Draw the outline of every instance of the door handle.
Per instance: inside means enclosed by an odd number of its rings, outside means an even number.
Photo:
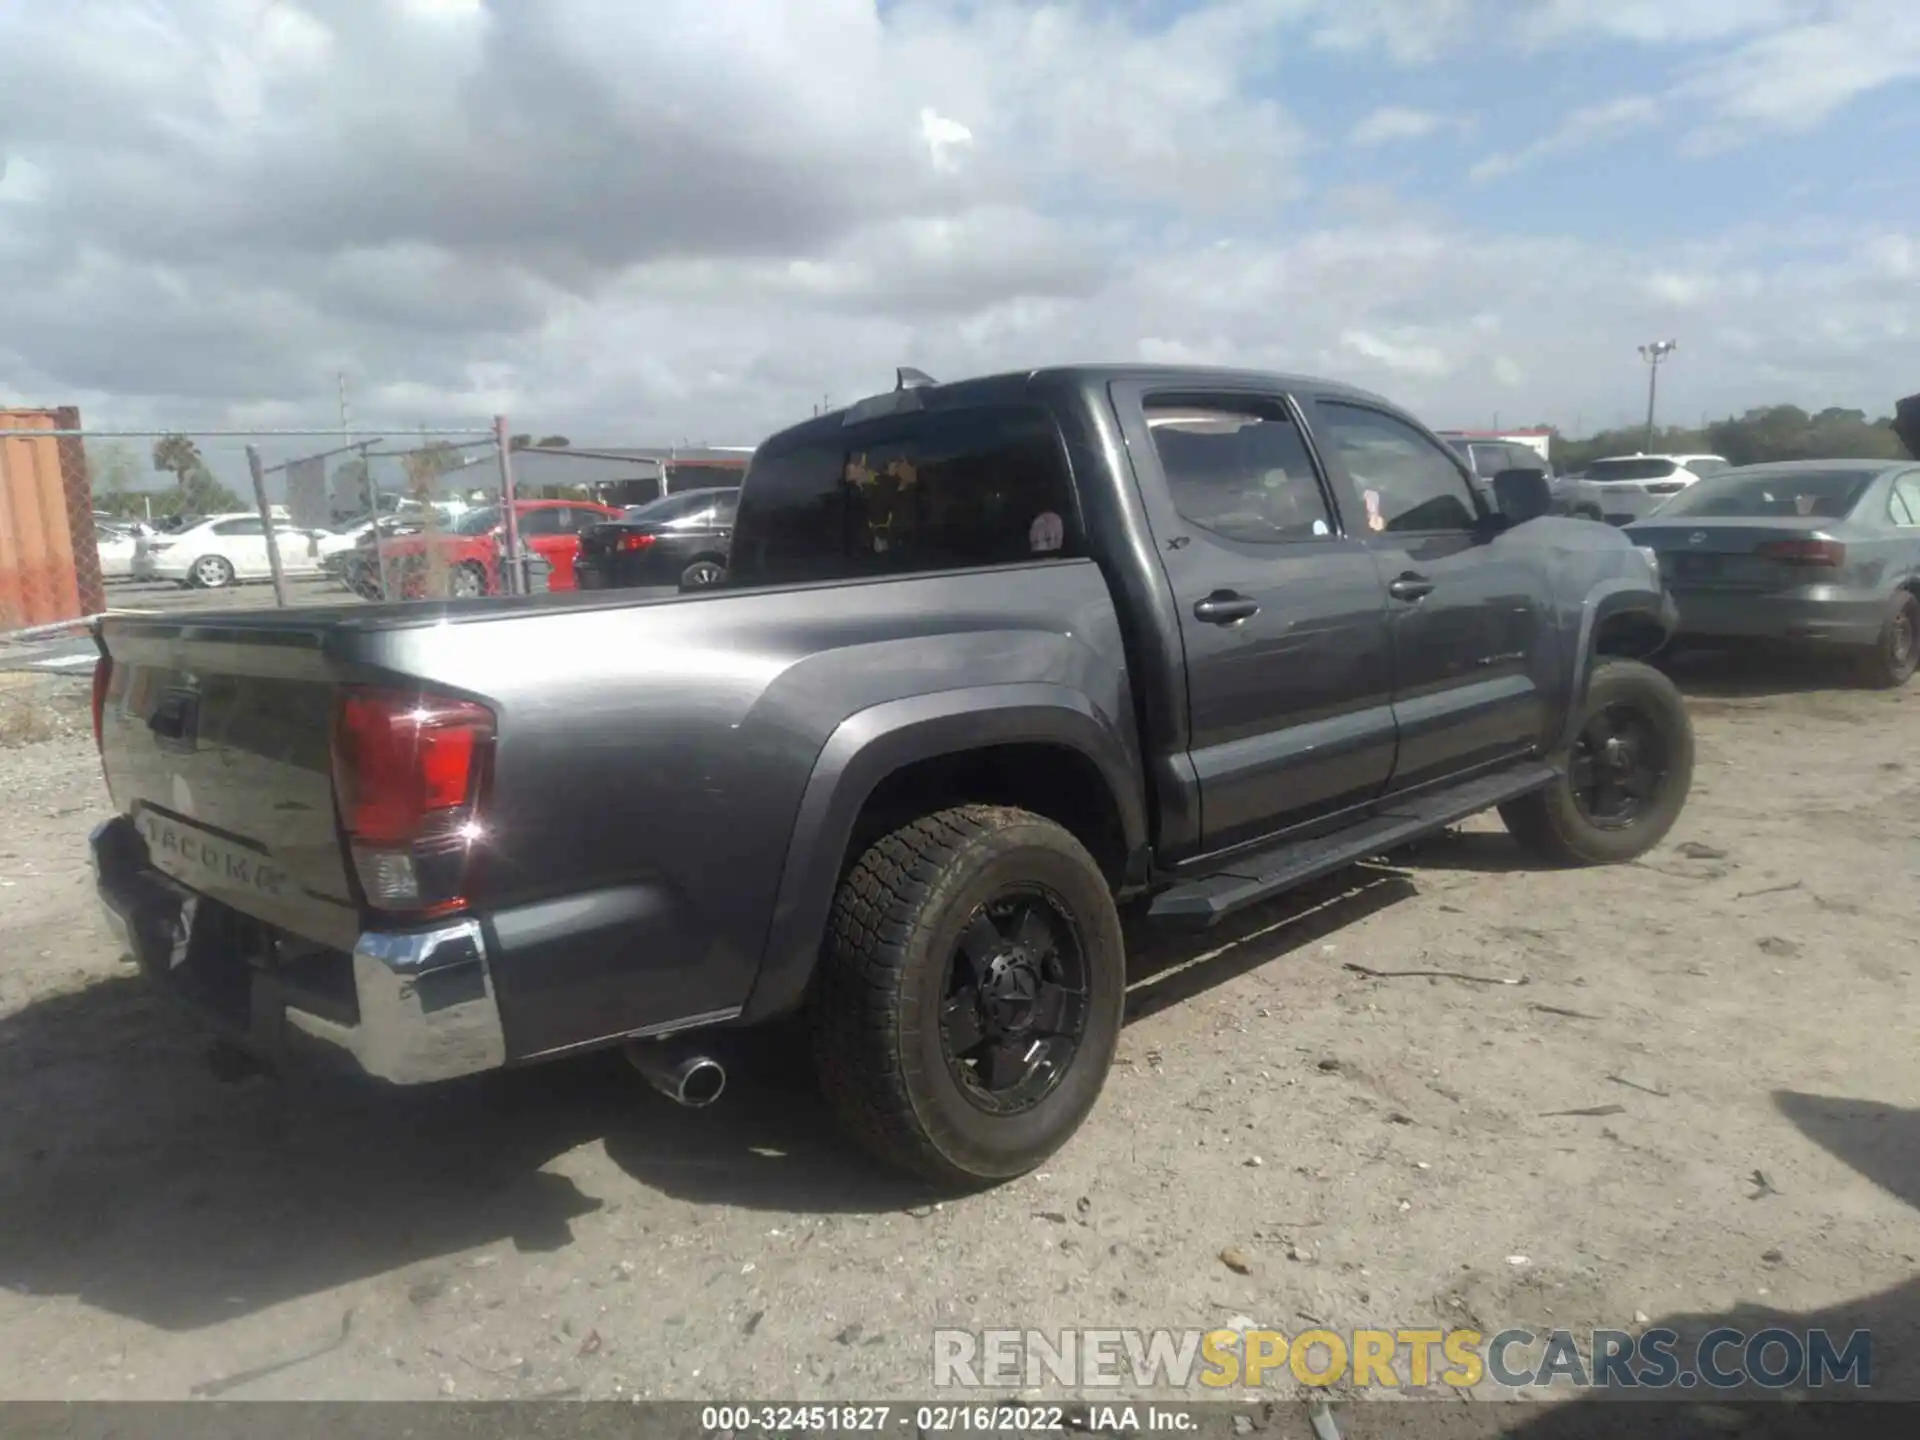
[[[1196,602],[1193,608],[1194,617],[1204,622],[1215,624],[1231,624],[1258,614],[1259,604],[1251,598],[1229,591],[1217,591]]]
[[[1391,582],[1388,587],[1388,592],[1394,599],[1409,602],[1418,601],[1431,593],[1435,584],[1426,577],[1409,571]]]

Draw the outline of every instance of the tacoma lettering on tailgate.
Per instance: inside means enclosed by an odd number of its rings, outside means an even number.
[[[286,876],[262,858],[146,811],[138,823],[156,863],[164,869],[176,869],[163,863],[166,856],[175,856],[189,868],[228,886],[240,886],[273,896],[281,895]]]

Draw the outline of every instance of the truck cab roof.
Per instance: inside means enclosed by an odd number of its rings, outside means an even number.
[[[1103,388],[1119,381],[1163,385],[1171,389],[1254,388],[1340,397],[1400,409],[1384,397],[1335,380],[1293,373],[1256,371],[1247,368],[1140,364],[1071,364],[991,374],[944,383],[909,368],[902,368],[897,386],[777,431],[758,447],[759,452],[824,436],[845,427],[901,413],[1031,401],[1039,393]]]

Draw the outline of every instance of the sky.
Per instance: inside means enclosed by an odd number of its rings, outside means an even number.
[[[1688,422],[1778,401],[1885,412],[1920,383],[1920,8],[1894,0],[1124,0],[1042,4],[1003,0],[0,0],[0,404],[78,404],[94,426],[334,425],[344,372],[356,422],[396,426],[488,424],[602,444],[750,444],[814,409],[889,388],[901,364],[948,378],[1069,361],[1186,361],[1317,373],[1378,390],[1438,427],[1553,423],[1574,434],[1640,419],[1646,402],[1641,343],[1678,341],[1661,374],[1662,418]]]

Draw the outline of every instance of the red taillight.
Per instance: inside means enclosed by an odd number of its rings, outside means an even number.
[[[642,550],[654,544],[657,537],[653,534],[641,533],[630,533],[620,536],[616,547],[620,552],[629,553]]]
[[[428,914],[461,908],[468,857],[479,834],[478,807],[495,735],[494,715],[486,707],[470,701],[383,688],[352,686],[342,690],[333,716],[332,757],[336,797],[355,868],[369,903],[382,910]]]
[[[1845,565],[1846,547],[1840,542],[1823,539],[1787,539],[1763,543],[1756,551],[1761,557],[1790,565],[1825,567],[1839,567]]]
[[[93,729],[95,734],[97,751],[104,751],[104,714],[113,671],[112,660],[103,653],[96,664],[93,676],[91,704]]]

